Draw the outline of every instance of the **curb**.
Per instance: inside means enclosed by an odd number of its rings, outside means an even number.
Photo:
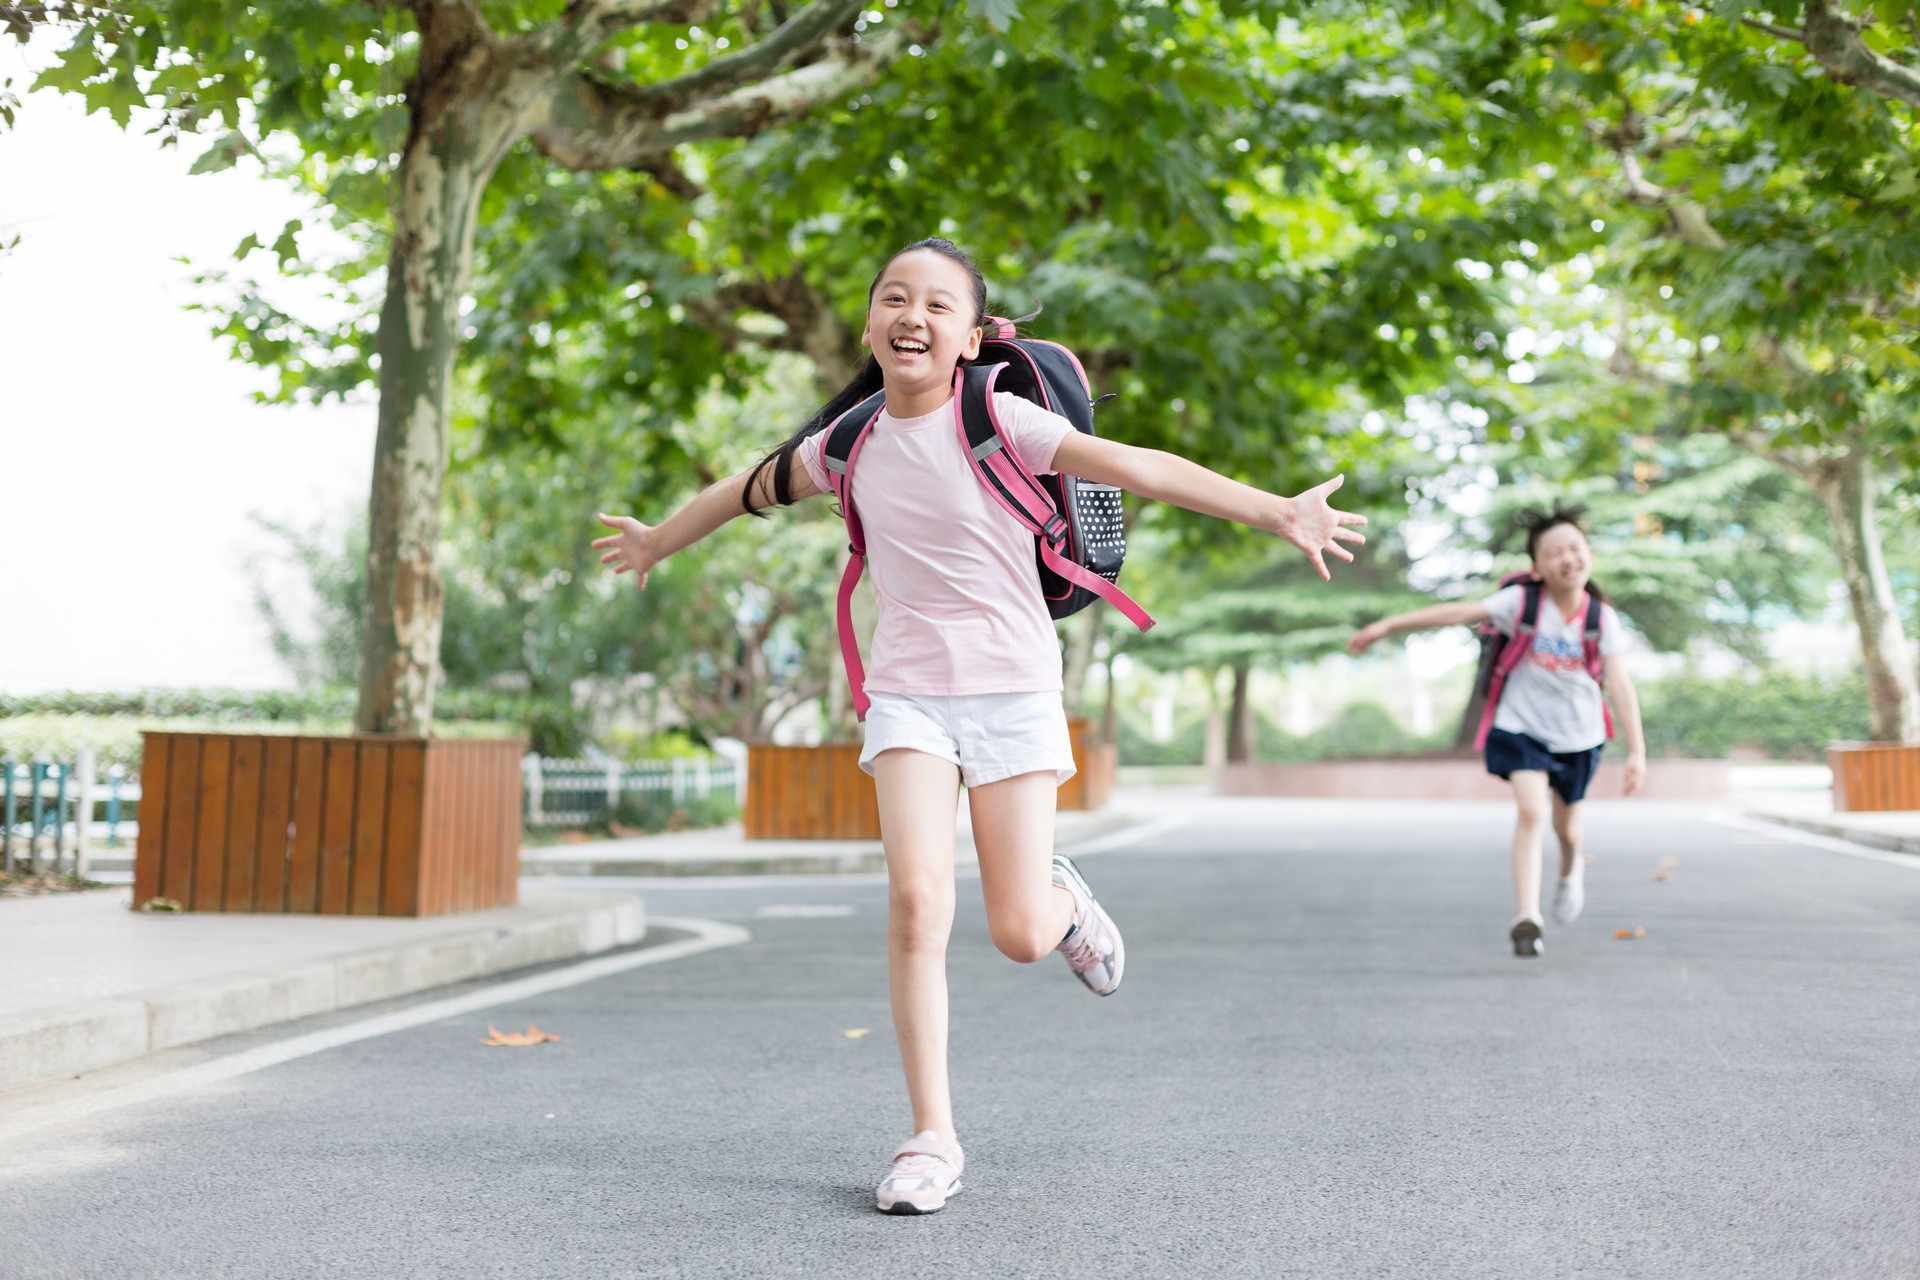
[[[593,903],[526,920],[461,927],[433,936],[235,976],[215,977],[151,989],[137,994],[0,1017],[0,1089],[77,1075],[165,1049],[553,961],[599,953],[640,941],[646,933],[644,902],[630,893],[581,894]]]
[[[1755,819],[1847,841],[1855,844],[1898,853],[1920,855],[1920,833],[1907,833],[1884,831],[1829,819],[1755,811],[1750,811],[1749,816]]]

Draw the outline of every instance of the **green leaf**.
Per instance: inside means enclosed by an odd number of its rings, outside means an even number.
[[[1019,15],[1020,9],[1020,0],[968,0],[968,7],[975,16],[985,19],[995,31],[1006,31]]]
[[[229,133],[216,140],[193,164],[188,171],[190,175],[218,172],[232,168],[247,149],[245,142],[237,134]]]

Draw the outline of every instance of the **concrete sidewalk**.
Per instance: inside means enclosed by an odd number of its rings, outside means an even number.
[[[1893,852],[1920,855],[1920,811],[1862,812],[1838,812],[1834,810],[1825,766],[1773,767],[1735,771],[1734,805],[1754,818]],[[1741,788],[1742,774],[1760,785]]]
[[[643,901],[631,892],[544,889],[525,893],[516,907],[426,919],[133,912],[128,890],[114,889],[0,902],[0,1062],[0,1089],[96,1070],[155,1051],[533,965],[601,952],[639,941],[646,934]]]

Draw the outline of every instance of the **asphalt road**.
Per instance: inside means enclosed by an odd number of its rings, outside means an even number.
[[[884,885],[875,878],[647,886],[650,912],[743,922],[753,942],[586,983],[515,1005],[376,1037],[0,1144],[0,1277],[1072,1277],[1920,1277],[1920,870],[1712,824],[1701,811],[1623,804],[1592,806],[1588,917],[1569,929],[1549,925],[1546,957],[1517,961],[1507,946],[1506,810],[1486,805],[1197,802],[1187,826],[1082,864],[1128,939],[1128,978],[1115,998],[1091,998],[1057,960],[1017,967],[992,951],[971,881],[952,945],[953,1069],[969,1189],[939,1216],[895,1220],[872,1211],[871,1190],[908,1123],[884,996]],[[527,1050],[481,1047],[485,1029],[534,1023],[567,1039]],[[216,1044],[214,1054],[288,1032]]]

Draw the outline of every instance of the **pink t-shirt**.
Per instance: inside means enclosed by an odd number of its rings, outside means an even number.
[[[865,683],[867,692],[952,696],[1062,689],[1060,645],[1040,591],[1033,536],[990,496],[969,465],[951,401],[930,414],[902,421],[883,411],[857,456],[851,493],[865,532],[869,573],[880,606]],[[1075,429],[1067,420],[1010,393],[997,393],[994,402],[1007,444],[1033,474],[1049,473],[1059,442]],[[825,431],[804,440],[796,454],[818,488],[831,492],[820,458]]]

